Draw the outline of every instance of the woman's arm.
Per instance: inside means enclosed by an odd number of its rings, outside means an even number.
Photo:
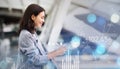
[[[65,53],[66,49],[65,47],[61,47],[56,50],[52,52],[48,53],[48,59],[52,59],[56,57],[57,56],[61,55]]]

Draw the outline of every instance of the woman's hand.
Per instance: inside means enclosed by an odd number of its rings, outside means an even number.
[[[66,49],[66,48],[62,46],[63,47],[61,47],[56,50],[52,52],[48,53],[48,59],[51,59],[57,56],[59,56],[65,53]]]

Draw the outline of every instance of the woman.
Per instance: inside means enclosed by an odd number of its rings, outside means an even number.
[[[36,28],[40,28],[44,22],[45,12],[45,10],[41,7],[40,6],[35,4],[32,4],[28,6],[25,11],[20,25],[20,29],[19,33],[20,31],[19,40],[19,45],[20,59],[21,57],[20,62],[18,68],[19,69],[43,69],[42,66],[46,64],[49,61],[55,57],[60,55],[64,53],[66,49],[65,47],[62,47],[55,51],[48,53],[45,51],[40,41],[38,40],[36,32]]]

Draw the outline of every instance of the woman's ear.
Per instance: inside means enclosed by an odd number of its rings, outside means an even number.
[[[31,18],[34,22],[35,19],[35,15],[32,15]]]

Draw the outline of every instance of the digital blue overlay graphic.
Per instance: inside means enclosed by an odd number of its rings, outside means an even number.
[[[90,23],[94,23],[96,21],[97,17],[95,14],[91,13],[92,14],[88,14],[87,19],[88,22]]]

